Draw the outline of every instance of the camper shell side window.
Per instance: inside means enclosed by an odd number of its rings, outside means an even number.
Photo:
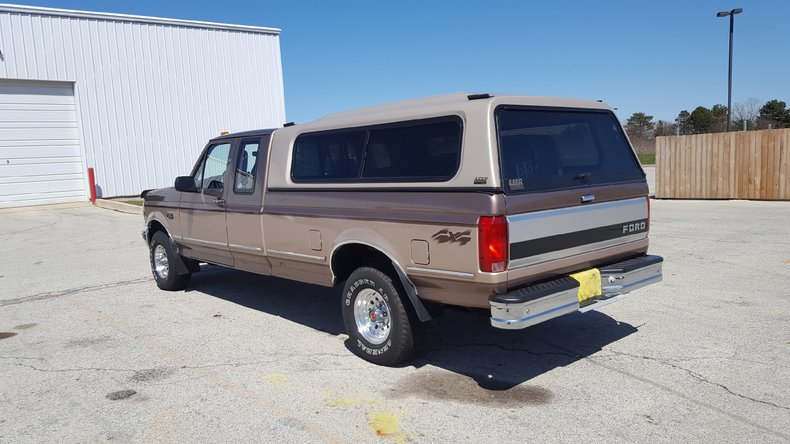
[[[401,122],[390,124],[342,129],[298,135],[294,144],[291,177],[295,183],[354,183],[377,182],[440,182],[450,180],[457,172],[460,165],[463,127],[461,119],[456,116]]]

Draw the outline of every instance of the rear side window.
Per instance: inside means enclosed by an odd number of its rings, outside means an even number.
[[[362,176],[363,179],[405,179],[419,181],[449,180],[457,171],[460,155],[460,125],[453,121],[447,121],[420,125],[411,125],[400,127],[376,129],[371,130]]]
[[[445,181],[453,177],[458,169],[460,161],[462,127],[460,119],[455,117],[406,122],[345,130],[300,135],[295,142],[291,175],[294,182],[371,182],[392,181],[399,182]]]
[[[240,146],[236,163],[236,167],[234,183],[234,192],[242,194],[249,194],[254,192],[255,186],[255,178],[258,167],[258,157],[259,140],[243,140]]]
[[[643,174],[617,120],[610,112],[501,108],[496,111],[501,167],[505,191],[512,194],[534,191],[543,191],[581,186],[642,179]]]
[[[362,152],[365,139],[365,130],[348,131],[328,133],[310,134],[298,137],[294,149],[292,177],[296,182],[321,181],[340,181],[358,179],[362,158]]]

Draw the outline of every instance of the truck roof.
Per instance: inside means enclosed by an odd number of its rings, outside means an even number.
[[[250,137],[268,135],[272,134],[276,129],[257,129],[255,130],[251,130],[239,132],[224,134],[211,139],[211,141],[220,141],[226,139],[242,137]]]
[[[502,94],[478,94],[466,92],[452,93],[377,105],[329,114],[300,125],[302,131],[313,127],[317,129],[328,126],[341,126],[346,123],[351,124],[361,124],[361,121],[390,120],[413,117],[422,114],[442,113],[443,110],[456,110],[475,106],[475,102],[492,100],[498,103],[506,103],[515,105],[591,109],[605,109],[612,110],[609,106],[599,101],[551,97]],[[214,142],[230,138],[269,135],[282,128],[252,130],[226,134],[210,139]]]
[[[452,93],[383,104],[330,114],[304,124],[308,126],[324,126],[328,124],[336,124],[341,125],[345,122],[358,122],[362,120],[372,121],[377,119],[396,120],[401,117],[406,118],[423,113],[427,114],[437,112],[471,108],[476,108],[479,102],[493,101],[498,104],[506,103],[515,105],[593,109],[612,109],[607,105],[598,101],[551,97],[504,94],[481,94],[465,92]]]

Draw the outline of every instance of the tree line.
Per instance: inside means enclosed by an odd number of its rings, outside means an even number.
[[[727,107],[717,103],[710,108],[699,106],[690,112],[686,110],[680,111],[674,122],[670,122],[662,120],[654,121],[654,117],[641,112],[632,113],[624,126],[631,140],[638,152],[651,152],[655,148],[655,136],[700,134],[726,131],[727,123]],[[777,99],[770,100],[761,105],[757,99],[749,99],[748,101],[733,105],[730,129],[734,131],[790,128],[790,110],[785,102]]]

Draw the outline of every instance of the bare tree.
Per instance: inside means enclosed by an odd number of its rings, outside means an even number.
[[[760,114],[760,109],[762,105],[759,99],[753,98],[749,98],[748,101],[737,103],[733,106],[732,118],[733,120],[734,128],[743,129],[745,124],[747,129],[757,129],[757,120]]]
[[[655,136],[671,136],[675,135],[678,127],[678,124],[668,121],[660,120],[656,123],[654,132]]]

